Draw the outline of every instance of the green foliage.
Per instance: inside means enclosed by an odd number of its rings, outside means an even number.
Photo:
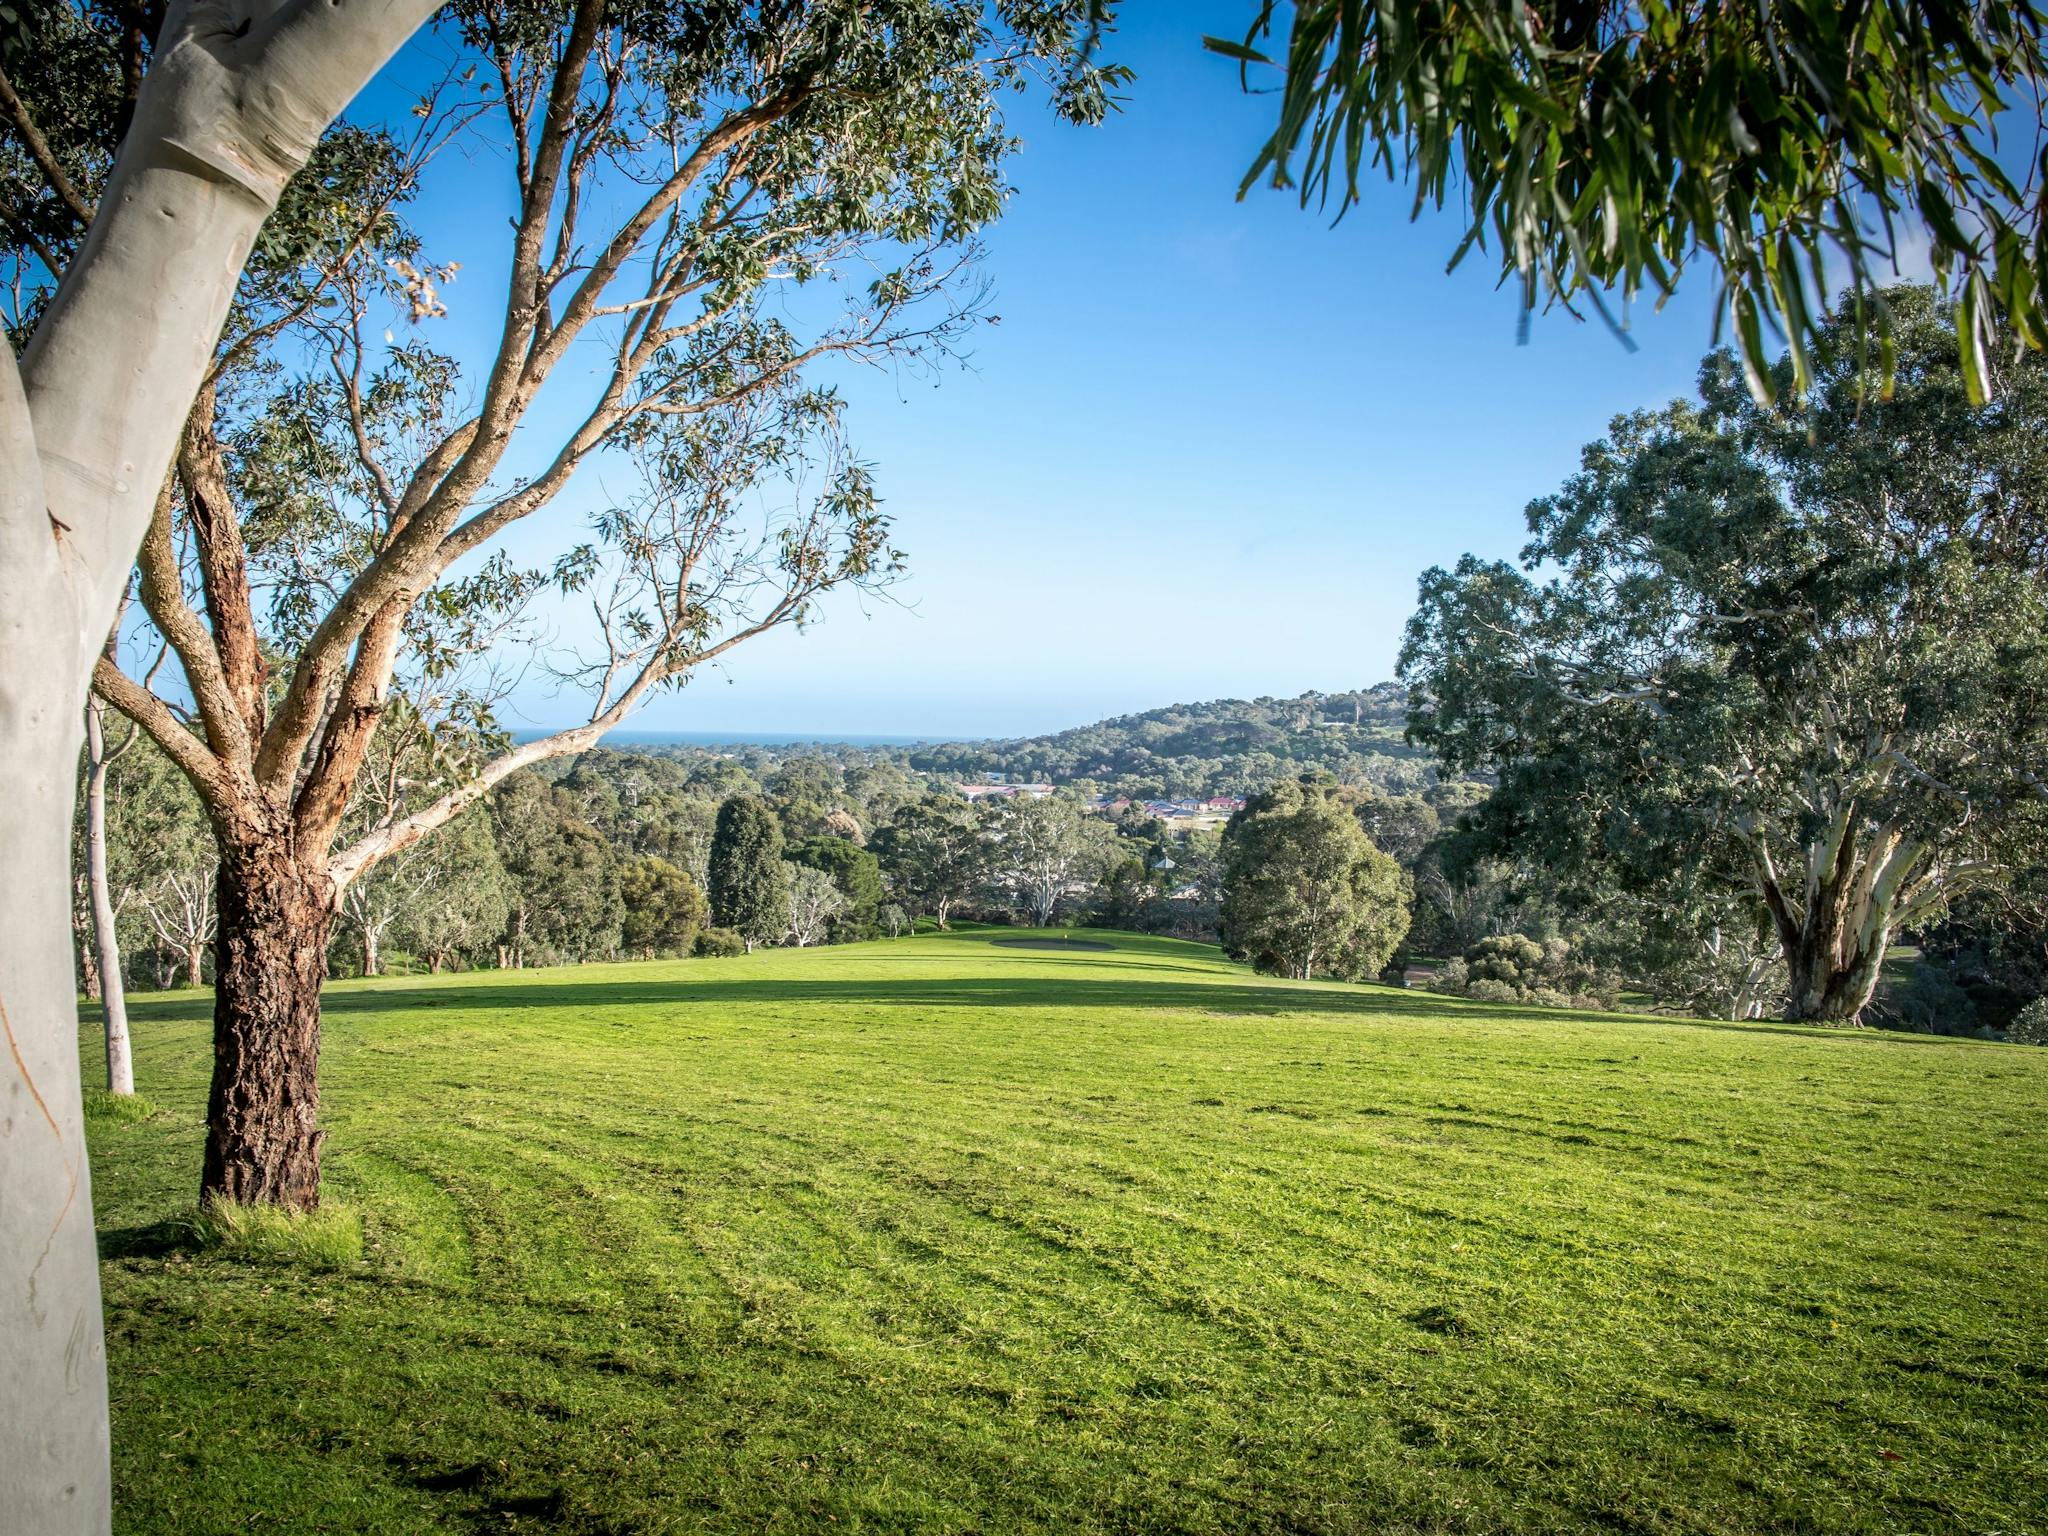
[[[990,889],[1002,902],[1037,926],[1048,926],[1066,903],[1086,892],[1100,877],[1113,852],[1114,834],[1101,820],[1085,817],[1073,799],[1057,795],[1044,797],[1015,797],[986,806],[982,829],[983,854]]]
[[[2048,179],[2009,174],[1997,132],[2040,113],[2045,13],[2031,0],[1993,6],[1957,0],[1842,5],[1836,0],[1747,0],[1703,6],[1618,0],[1530,5],[1517,0],[1456,4],[1300,0],[1290,11],[1277,127],[1244,182],[1299,183],[1303,200],[1349,205],[1374,168],[1415,185],[1415,208],[1461,200],[1470,227],[1451,264],[1495,241],[1504,275],[1518,279],[1526,312],[1542,298],[1604,306],[1606,293],[1669,295],[1692,259],[1718,268],[1730,326],[1757,398],[1776,394],[1764,340],[1771,331],[1791,339],[1793,385],[1805,388],[1827,333],[1832,260],[1847,266],[1859,316],[1874,312],[1884,376],[1891,377],[1890,318],[1878,286],[1895,266],[1902,224],[1925,233],[1935,267],[1962,295],[1952,323],[1971,400],[1988,395],[2002,317],[2027,347],[2048,341]],[[1282,7],[1264,0],[1243,44],[1211,38],[1211,48],[1256,66]]]
[[[952,906],[963,899],[980,883],[985,867],[985,853],[972,806],[955,796],[934,796],[903,805],[873,839],[873,847],[890,889],[916,913],[931,914],[944,929]]]
[[[1374,846],[1334,784],[1308,779],[1283,783],[1255,796],[1230,821],[1223,836],[1221,928],[1226,954],[1251,960],[1258,969],[1305,979],[1321,975],[1354,978],[1378,975],[1408,932],[1410,884],[1395,861]]]
[[[2007,1027],[2007,1039],[2015,1044],[2048,1045],[2048,997],[2038,998],[2021,1008]]]
[[[697,934],[691,949],[692,956],[702,958],[728,958],[746,953],[749,948],[747,940],[735,929],[719,927],[706,927]]]
[[[213,938],[217,853],[204,810],[185,777],[150,739],[136,732],[131,743],[119,720],[109,712],[110,758],[106,783],[109,881],[123,961],[131,982],[160,988],[175,985],[181,976],[195,984],[201,979],[190,974],[191,957]],[[82,834],[74,840],[74,862],[82,880],[85,852]]]
[[[2048,555],[2040,496],[2048,422],[2048,366],[2030,355],[1996,407],[1971,407],[1946,337],[1946,315],[1921,291],[1892,296],[1901,319],[1898,388],[1890,401],[1866,400],[1856,382],[1852,328],[1831,322],[1815,345],[1815,389],[1795,411],[1757,408],[1724,354],[1703,365],[1701,402],[1620,418],[1558,495],[1532,503],[1522,569],[1472,559],[1426,573],[1401,660],[1415,737],[1459,770],[1498,770],[1501,787],[1474,819],[1480,848],[1544,866],[1564,899],[1586,906],[1612,890],[1693,918],[1702,937],[1730,901],[1774,925],[1786,959],[1793,1016],[1853,1020],[1867,1001],[1891,934],[1932,919],[1955,894],[2009,878],[2048,847],[2048,809],[2034,767],[2048,758]]]
[[[779,942],[790,929],[789,883],[783,861],[784,839],[769,805],[754,795],[736,795],[720,806],[710,852],[709,909],[714,924],[739,931],[748,946]]]
[[[906,754],[912,767],[943,777],[974,783],[1000,771],[1014,781],[1051,782],[1085,791],[1147,799],[1242,795],[1309,770],[1326,771],[1341,780],[1394,794],[1430,792],[1438,779],[1428,755],[1404,741],[1404,693],[1396,684],[1351,692],[1184,704],[1111,719],[1037,738],[918,747]]]
[[[1904,985],[1888,990],[1883,1000],[1887,1021],[1912,1030],[1937,1034],[1975,1034],[1979,1027],[1977,1012],[1969,995],[1952,977],[1934,966],[1914,965]]]
[[[1540,942],[1520,933],[1485,937],[1470,947],[1461,958],[1448,961],[1431,980],[1430,989],[1487,1002],[1528,1004],[1585,1011],[1614,1008],[1618,996],[1616,984],[1574,954],[1569,942],[1559,939]]]
[[[835,943],[874,937],[883,890],[882,870],[878,856],[840,836],[820,835],[787,844],[785,854],[788,862],[820,871],[830,876],[845,906],[832,920],[832,936]]]
[[[656,954],[689,954],[708,911],[702,891],[683,869],[663,858],[648,856],[621,865],[620,882],[623,909],[622,941],[627,949],[652,959]]]
[[[512,893],[505,940],[514,965],[557,958],[608,956],[616,951],[623,913],[619,890],[617,860],[600,833],[571,809],[566,795],[536,776],[516,775],[502,783],[491,799],[491,820]]]
[[[642,1532],[1153,1533],[1577,1532],[1668,1525],[1691,1536],[2023,1531],[2039,1523],[2040,1361],[2048,1357],[2047,1053],[1941,1039],[1506,1010],[1387,988],[1267,981],[1195,945],[1097,932],[1110,951],[1033,951],[990,944],[1011,929],[815,951],[330,987],[322,1079],[329,1184],[362,1218],[362,1262],[323,1274],[153,1240],[187,1211],[212,1054],[203,999],[139,1000],[135,1036],[160,1119],[90,1126],[122,1519],[135,1532]]]
[[[456,961],[473,964],[482,959],[508,925],[515,894],[487,813],[471,812],[456,817],[419,845],[415,856],[425,861],[425,875],[400,917],[397,939],[436,972]]]

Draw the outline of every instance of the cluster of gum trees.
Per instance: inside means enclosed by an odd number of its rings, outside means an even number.
[[[1118,832],[1068,797],[1014,798],[976,806],[943,790],[907,801],[874,833],[871,852],[847,837],[828,833],[789,844],[771,806],[757,794],[735,795],[720,808],[709,859],[709,911],[713,923],[736,934],[744,948],[785,941],[804,946],[834,935],[869,937],[877,926],[883,889],[906,914],[930,916],[943,929],[955,908],[966,903],[1013,912],[1042,927],[1079,899],[1095,895],[1114,860]]]
[[[974,805],[954,795],[936,795],[904,806],[876,835],[874,845],[897,901],[913,914],[929,916],[943,929],[958,906],[980,903],[1017,912],[1035,926],[1047,926],[1076,898],[1093,894],[1115,860],[1117,832],[1107,821],[1089,815],[1068,795],[1010,797]]]
[[[1471,830],[1486,849],[1535,861],[1587,911],[1606,905],[1715,954],[1764,934],[1783,966],[1786,1016],[1853,1023],[1870,1003],[1889,947],[1972,893],[2010,884],[2048,857],[2048,464],[2048,367],[2030,353],[2009,363],[1995,404],[1976,404],[1953,346],[1953,317],[1924,290],[1894,290],[1895,388],[1879,397],[1859,374],[1859,340],[1847,319],[1822,328],[1813,347],[1814,388],[1784,411],[1758,408],[1728,354],[1706,360],[1699,400],[1619,419],[1559,494],[1532,503],[1522,568],[1474,559],[1426,574],[1402,659],[1414,734],[1455,767],[1500,774]]]

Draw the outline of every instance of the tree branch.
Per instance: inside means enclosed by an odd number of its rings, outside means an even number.
[[[101,654],[93,672],[93,691],[148,733],[186,776],[205,804],[212,808],[220,802],[222,790],[220,761],[207,746],[181,724],[164,701],[127,677],[107,656]]]
[[[0,110],[15,129],[48,186],[82,228],[90,226],[95,211],[80,193],[60,164],[4,71],[0,68]],[[53,277],[62,275],[53,267]]]
[[[250,744],[248,729],[222,667],[212,631],[185,600],[183,578],[172,531],[172,480],[166,475],[137,555],[140,600],[153,623],[178,657],[206,732],[209,748],[219,758],[244,766],[249,762]],[[109,695],[109,701],[121,707],[120,701]]]

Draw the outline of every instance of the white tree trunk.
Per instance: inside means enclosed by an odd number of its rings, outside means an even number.
[[[0,814],[0,1036],[0,1505],[7,1529],[44,1536],[98,1536],[110,1527],[106,1390],[97,1265],[83,1127],[68,883],[76,773],[88,687],[156,495],[260,225],[331,119],[436,8],[429,0],[290,0],[277,7],[173,2],[128,135],[101,197],[100,211],[19,365],[0,351]]]
[[[101,980],[108,1091],[117,1095],[133,1095],[134,1084],[123,978],[107,859],[106,814],[106,780],[107,774],[102,707],[96,698],[88,702],[86,720],[87,749],[86,804],[87,861],[95,961]]]

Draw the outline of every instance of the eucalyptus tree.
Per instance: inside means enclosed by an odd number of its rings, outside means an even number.
[[[1066,898],[1096,881],[1108,866],[1116,839],[1113,830],[1099,819],[1084,816],[1077,802],[1064,796],[1027,797],[1021,795],[1002,800],[989,809],[982,832],[988,879],[1005,899],[1028,914],[1035,926],[1048,926]]]
[[[1283,781],[1252,796],[1227,824],[1223,833],[1220,932],[1226,953],[1264,970],[1304,980],[1321,975],[1349,979],[1371,978],[1384,968],[1408,930],[1412,884],[1392,857],[1373,846],[1346,794],[1333,781],[1307,778]]]
[[[142,550],[144,606],[181,661],[202,731],[110,664],[98,669],[99,691],[149,729],[198,784],[223,841],[222,925],[205,1196],[309,1206],[317,1201],[318,958],[350,886],[528,765],[587,748],[652,695],[768,629],[805,621],[828,591],[887,580],[899,566],[868,468],[845,445],[839,397],[811,379],[825,360],[903,366],[946,352],[975,321],[974,232],[1002,208],[1008,138],[997,101],[1032,68],[1052,71],[1071,112],[1099,111],[1088,76],[1062,72],[1071,8],[908,5],[887,21],[853,5],[818,3],[708,13],[469,0],[449,10],[450,41],[476,62],[514,192],[498,344],[472,370],[416,341],[386,342],[388,304],[431,318],[450,274],[405,240],[378,265],[366,249],[299,326],[312,365],[245,403],[203,397],[181,449],[175,490]],[[458,685],[454,673],[497,645],[545,581],[591,601],[591,649],[564,668],[588,702],[583,723],[536,740],[450,755],[438,778],[357,838],[343,836],[354,788],[395,695],[424,717],[452,709],[473,741],[491,691]],[[631,490],[541,569],[518,569],[499,552],[509,529],[550,509],[583,466],[601,462]],[[464,379],[477,390],[474,410],[454,409]],[[566,410],[534,410],[549,387]]]
[[[1985,5],[1974,0],[1732,0],[1701,6],[1670,0],[1486,0],[1450,6],[1419,0],[1260,0],[1244,38],[1208,40],[1251,72],[1278,65],[1277,125],[1244,181],[1298,186],[1303,201],[1348,207],[1375,171],[1413,184],[1415,210],[1458,202],[1469,227],[1451,265],[1492,240],[1528,311],[1539,302],[1589,303],[1606,313],[1605,294],[1668,296],[1690,262],[1717,269],[1727,320],[1757,398],[1808,385],[1839,267],[1889,375],[1892,319],[1879,289],[1898,268],[1902,235],[1923,237],[1937,273],[1954,280],[1961,301],[1952,317],[1967,389],[1979,401],[1991,390],[2001,325],[2029,349],[2048,342],[2048,177],[2010,172],[2015,158],[2032,174],[2048,64],[2048,12],[2034,0]],[[1790,338],[1792,368],[1773,373],[1765,338]]]
[[[586,958],[591,952],[615,949],[624,916],[616,857],[598,830],[578,814],[566,793],[534,773],[523,773],[501,784],[488,800],[492,833],[507,891],[504,926],[498,941],[499,966],[522,969],[528,962]]]
[[[1861,389],[1853,320],[1837,319],[1818,333],[1810,395],[1786,412],[1758,408],[1728,354],[1706,360],[1699,401],[1620,418],[1559,493],[1532,503],[1522,568],[1471,558],[1427,573],[1402,656],[1414,735],[1452,766],[1499,772],[1500,787],[1475,818],[1480,837],[1571,880],[1612,884],[1674,912],[1712,913],[1734,894],[1777,936],[1792,1018],[1854,1022],[1869,1001],[1893,936],[1934,920],[1957,895],[2003,882],[2048,852],[2048,522],[2041,499],[2048,427],[2048,366],[2028,354],[1995,404],[1972,406],[1945,307],[1903,289],[1887,299],[1899,318],[1896,393],[1877,401]],[[1743,918],[1714,918],[1723,935],[1742,931]]]
[[[786,889],[789,918],[788,940],[795,947],[807,947],[823,942],[828,936],[834,920],[847,910],[849,902],[830,872],[814,866],[785,860],[782,866],[782,882]]]
[[[953,907],[967,898],[982,882],[987,854],[971,804],[956,796],[932,796],[904,803],[875,835],[872,845],[892,890],[918,914],[930,915],[940,930],[945,930]]]
[[[484,807],[465,812],[411,851],[411,856],[432,865],[435,873],[423,880],[402,915],[398,930],[402,942],[436,974],[457,959],[472,962],[485,954],[507,927],[513,892]]]
[[[108,746],[104,705],[95,697],[87,703],[82,842],[89,905],[92,971],[97,980],[102,1010],[108,1092],[118,1095],[133,1094],[134,1082],[121,949],[118,932],[118,911],[108,859],[107,797],[109,771],[118,760],[136,747],[140,732],[131,724],[118,745]]]
[[[260,230],[349,98],[441,7],[433,0],[235,0],[180,4],[163,9],[11,8],[0,63],[25,78],[98,30],[118,67],[85,92],[54,70],[42,95],[0,81],[8,176],[33,175],[34,198],[8,199],[21,355],[0,367],[0,745],[14,813],[0,825],[0,858],[24,892],[0,939],[0,1005],[11,1041],[9,1091],[37,1107],[2,1128],[9,1198],[0,1209],[0,1343],[9,1384],[0,1504],[37,1529],[103,1530],[108,1516],[104,1377],[78,1084],[63,872],[84,700],[133,557],[158,514],[160,482],[217,356],[219,333]],[[511,417],[600,304],[575,322],[551,303],[575,263],[581,277],[628,257],[676,205],[672,201],[585,267],[576,246],[545,247],[551,213],[573,217],[574,199],[554,199],[600,152],[570,124],[662,102],[584,75],[620,63],[625,32],[655,31],[673,48],[657,83],[693,99],[743,93],[757,64],[768,91],[737,106],[721,150],[776,140],[792,174],[803,137],[767,131],[808,116],[824,146],[856,110],[918,121],[918,107],[954,97],[944,65],[967,37],[977,79],[1000,85],[1059,52],[1101,7],[1091,0],[956,6],[917,0],[877,9],[858,0],[721,8],[625,25],[599,0],[507,13],[483,51],[504,82],[522,196],[512,318],[526,322],[527,355],[498,358],[480,414],[435,482],[465,505],[499,467]],[[207,1181],[210,1192],[310,1199],[309,1115],[291,1117],[252,1159],[233,1146],[223,1164],[268,1163],[268,1174]],[[1071,117],[1098,115],[1116,71],[1086,66],[1058,71],[1058,103]],[[391,601],[424,588],[409,555],[348,623],[366,634]],[[410,517],[413,554],[437,549],[458,523]],[[928,88],[892,97],[881,65],[894,60]],[[631,305],[616,318],[646,339],[664,327]],[[64,33],[61,51],[28,34],[25,15]],[[284,699],[300,720],[326,712],[302,691]],[[296,987],[307,945],[273,963]],[[1000,196],[985,164],[972,164],[983,200]],[[90,122],[75,136],[54,131],[74,107]],[[672,169],[693,185],[717,155]],[[474,10],[450,13],[458,30],[480,27]]]
[[[0,1120],[0,1468],[0,1505],[24,1530],[102,1532],[110,1520],[105,1392],[95,1249],[81,1110],[65,874],[85,698],[172,451],[261,228],[337,113],[436,8],[436,0],[372,0],[344,6],[309,0],[181,4],[97,13],[62,5],[11,6],[0,59],[0,133],[5,142],[11,345],[0,359],[0,747],[9,813],[0,820],[0,861],[15,886],[8,922],[0,925],[0,1019],[11,1043],[0,1076],[17,1111]],[[69,68],[107,43],[117,69]]]
[[[789,862],[823,871],[831,878],[846,901],[831,921],[832,938],[837,943],[874,937],[883,890],[882,870],[877,856],[846,837],[826,833],[786,844],[785,856]]]

